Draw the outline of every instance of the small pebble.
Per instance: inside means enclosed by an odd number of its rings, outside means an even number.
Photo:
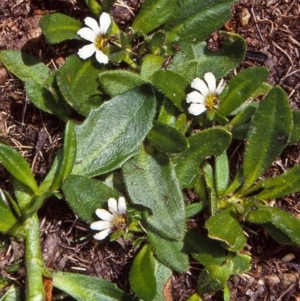
[[[281,258],[281,260],[284,264],[285,263],[292,261],[295,257],[296,256],[292,253],[290,253],[286,255]]]

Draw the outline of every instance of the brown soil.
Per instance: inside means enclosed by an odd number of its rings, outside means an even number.
[[[239,33],[246,39],[248,47],[247,58],[241,68],[257,65],[266,66],[271,70],[268,80],[271,84],[280,84],[288,94],[292,108],[300,109],[300,0],[243,0],[233,7],[233,19],[225,26],[225,30],[232,30]],[[125,291],[129,291],[127,276],[134,254],[130,241],[104,242],[97,243],[90,239],[89,226],[77,218],[63,200],[49,199],[40,211],[42,248],[45,261],[48,267],[60,270],[77,272],[99,277],[112,281]],[[50,167],[57,148],[61,145],[61,136],[64,126],[57,118],[42,112],[35,108],[26,97],[22,83],[0,66],[0,128],[1,138],[7,141],[27,158],[38,180],[43,179]],[[245,251],[253,256],[252,269],[246,274],[233,277],[229,284],[232,295],[231,300],[300,300],[300,248],[281,246],[276,243],[260,228],[251,228]],[[88,13],[82,0],[24,0],[18,1],[0,0],[0,49],[22,49],[34,55],[54,69],[62,65],[66,57],[73,53],[72,43],[50,46],[45,43],[38,25],[41,16],[53,12],[61,12],[79,19]],[[24,287],[25,272],[22,259],[24,251],[22,245],[12,240],[8,240],[0,237],[3,247],[0,248],[0,274],[7,276]],[[173,276],[171,284],[172,300],[186,300],[195,290],[197,278],[201,269],[201,265],[191,261],[190,273]],[[288,147],[268,171],[269,175],[281,173],[299,162],[299,147],[293,145]],[[140,2],[136,0],[126,1],[133,9],[117,6],[113,11],[115,19],[122,27],[131,22]],[[299,216],[300,211],[299,194],[295,194],[275,202],[277,206]],[[9,175],[1,167],[0,171],[1,187],[10,190]],[[204,300],[223,300],[219,293],[206,296]],[[290,253],[292,260],[286,263],[281,258]],[[190,223],[197,223],[199,219],[195,218]],[[11,269],[16,264],[17,269]],[[215,39],[213,34],[210,39]],[[247,23],[248,14],[250,18]]]

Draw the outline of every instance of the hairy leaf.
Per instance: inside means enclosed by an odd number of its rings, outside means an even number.
[[[128,193],[133,203],[149,208],[152,214],[147,219],[147,227],[153,228],[162,236],[173,239],[182,239],[184,234],[185,224],[185,213],[183,196],[175,173],[167,155],[159,152],[155,154],[146,149],[141,149],[139,153],[123,165],[123,174]]]
[[[160,262],[174,270],[180,273],[183,273],[187,271],[189,267],[189,263],[188,256],[183,252],[184,245],[182,241],[178,241],[167,239],[150,230],[147,234],[149,242],[153,248],[156,255]]]
[[[224,287],[227,281],[232,273],[233,268],[233,264],[231,260],[226,261],[223,265],[210,265],[206,267],[201,272],[198,280],[197,285],[198,292],[202,295],[206,293],[216,292],[217,291]]]
[[[98,278],[75,273],[61,272],[53,272],[53,285],[63,291],[67,293],[78,301],[87,301],[85,300],[94,301],[118,301],[122,300],[131,301],[137,301],[126,293],[122,291],[109,281],[102,279]]]
[[[202,78],[206,72],[211,72],[218,78],[224,77],[227,73],[240,65],[243,61],[245,57],[246,45],[245,41],[241,36],[234,34],[223,33],[224,39],[222,47],[217,52],[213,52],[208,49],[206,42],[201,42],[195,45],[190,44],[183,47],[182,50],[177,52],[168,68],[169,69],[179,74],[189,82],[190,82],[196,77]]]
[[[161,70],[154,73],[152,77],[152,81],[155,87],[167,96],[171,100],[172,100],[176,107],[183,111],[185,106],[186,100],[186,95],[185,91],[189,83],[184,77],[179,74],[169,70]]]
[[[49,44],[54,44],[59,43],[66,40],[75,39],[79,40],[81,39],[77,34],[77,32],[82,26],[80,22],[66,15],[59,13],[55,13],[53,14],[49,14],[42,17],[40,21],[40,25],[43,32],[45,36],[46,40]]]
[[[98,108],[102,101],[100,93],[98,89],[99,84],[97,80],[97,76],[103,69],[103,67],[99,67],[99,64],[93,59],[82,61],[77,55],[68,57],[65,63],[59,70],[57,76],[57,83],[60,90],[66,101],[77,111],[81,114],[86,115],[94,108]]]
[[[4,144],[0,143],[0,161],[10,174],[19,181],[26,186],[32,190],[32,192],[37,192],[37,185],[33,175],[29,166],[27,162],[16,150],[9,146]]]
[[[136,256],[133,261],[133,263],[129,273],[129,281],[131,288],[136,295],[140,298],[146,301],[152,301],[156,294],[156,281],[154,273],[154,268],[153,253],[151,249],[150,245],[146,244],[143,247]]]
[[[137,151],[139,146],[144,139],[151,128],[155,112],[156,104],[152,88],[143,85],[142,87],[136,88],[116,97],[105,103],[98,109],[92,110],[88,117],[83,124],[75,127],[77,143],[77,154],[75,164],[72,173],[80,175],[94,176],[106,173],[114,169],[119,167]]]
[[[149,33],[163,24],[172,16],[178,7],[178,3],[174,0],[146,0],[143,4],[141,9],[138,14],[135,18],[132,27],[135,31],[145,34]]]
[[[179,131],[172,127],[163,123],[158,122],[154,121],[153,127],[149,133],[148,132],[147,138],[152,144],[160,150],[164,152],[171,153],[178,153],[183,151],[188,147],[186,138],[179,132]]]
[[[99,75],[99,81],[105,91],[112,97],[123,94],[124,93],[129,90],[144,84],[148,83],[148,81],[141,76],[133,72],[125,70],[110,70],[112,71],[107,71],[100,74]]]
[[[169,18],[164,27],[166,31],[172,32],[180,37],[180,42],[186,44],[196,43],[205,39],[213,32],[222,27],[231,17],[230,7],[237,1],[233,0],[209,0],[205,1],[193,0],[176,0],[178,8],[171,18]]]
[[[208,236],[212,238],[223,242],[227,245],[227,249],[231,251],[238,251],[242,249],[246,243],[246,239],[242,229],[238,221],[238,217],[235,211],[232,208],[228,208],[220,212],[213,216],[207,221],[205,226],[208,231]],[[220,225],[224,225],[221,228]]]
[[[189,148],[184,151],[173,161],[177,175],[180,181],[182,189],[183,188],[189,187],[197,173],[200,164],[207,156],[214,155],[219,155],[226,149],[229,144],[231,140],[231,134],[223,129],[214,128],[212,129],[204,130],[192,136],[188,139]]]
[[[108,199],[112,197],[114,198],[118,198],[119,194],[117,191],[109,187],[100,181],[83,176],[75,175],[69,175],[64,183],[62,188],[67,201],[76,214],[81,218],[87,222],[92,223],[95,219],[95,211],[97,208],[101,208],[107,205]]]
[[[287,144],[290,136],[292,125],[292,112],[287,98],[284,91],[279,87],[274,87],[260,104],[252,120],[248,134],[244,158],[244,175],[245,181],[243,187],[243,191],[250,187],[257,179],[270,165],[283,150]]]
[[[291,214],[280,209],[263,205],[255,204],[257,205],[252,206],[252,210],[248,214],[245,219],[249,222],[261,224],[271,235],[275,239],[280,243],[289,244],[300,244],[300,220]]]
[[[268,69],[261,67],[255,67],[249,68],[244,70],[240,73],[231,79],[231,80],[228,84],[228,91],[224,99],[220,103],[219,110],[220,114],[224,115],[228,115],[240,106],[246,101],[268,76]]]
[[[0,53],[0,58],[5,67],[10,71],[17,77],[23,81],[32,81],[41,84],[43,84],[45,80],[49,77],[50,73],[50,69],[36,58],[24,52],[19,51],[15,50],[2,50]]]

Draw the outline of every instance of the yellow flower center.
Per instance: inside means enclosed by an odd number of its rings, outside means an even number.
[[[114,230],[114,232],[119,231],[126,228],[127,224],[127,220],[125,215],[116,215],[113,221],[112,222]]]
[[[206,108],[210,110],[216,105],[217,105],[218,101],[218,100],[215,94],[210,94],[206,97],[205,102],[205,104]]]
[[[105,37],[101,35],[98,35],[95,41],[95,45],[97,49],[102,50],[103,50],[107,43],[107,41]]]

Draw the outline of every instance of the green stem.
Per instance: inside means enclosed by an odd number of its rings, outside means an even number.
[[[41,248],[40,243],[40,234],[39,221],[36,213],[26,220],[26,241],[25,260],[27,275],[27,288],[26,301],[45,301],[45,295],[43,283],[43,275],[46,269],[45,268],[42,256]]]

